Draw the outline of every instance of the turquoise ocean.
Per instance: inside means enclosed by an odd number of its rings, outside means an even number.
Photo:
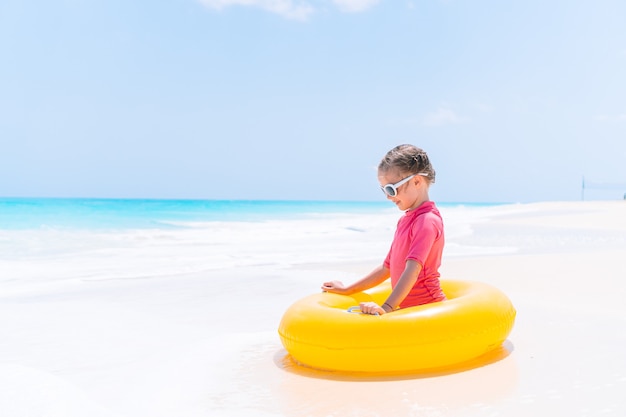
[[[0,229],[10,230],[48,228],[71,229],[137,229],[182,227],[200,222],[254,222],[270,220],[303,218],[309,215],[339,213],[352,213],[356,214],[371,213],[392,208],[388,202],[283,201],[259,200],[214,200],[130,199],[60,198],[0,198]]]
[[[316,378],[302,378],[287,361],[276,331],[284,311],[298,299],[319,291],[323,282],[333,279],[351,283],[381,264],[388,251],[401,211],[383,198],[378,202],[256,201],[14,198],[1,198],[0,203],[0,331],[6,336],[0,343],[0,387],[5,388],[4,416],[120,417],[125,416],[255,416],[276,417],[286,415],[331,415],[333,410],[315,414],[319,399],[310,392],[331,392],[335,387],[315,385]],[[446,226],[446,257],[501,251],[503,247],[476,247],[462,237],[473,234],[472,226],[494,213],[494,207],[457,204],[438,204]],[[326,381],[351,390],[355,386],[338,381]]]
[[[0,230],[51,229],[141,229],[183,227],[204,222],[255,222],[271,220],[290,220],[301,218],[338,214],[351,214],[356,215],[397,212],[394,206],[385,200],[373,202],[325,201],[226,200],[156,199],[109,199],[87,198],[0,198]],[[451,208],[460,207],[486,207],[495,205],[490,203],[438,203],[439,207]]]
[[[383,199],[376,202],[196,200],[31,198],[0,198],[0,285],[5,293],[38,292],[42,287],[59,289],[86,281],[153,279],[194,275],[208,276],[217,271],[227,275],[236,274],[243,269],[279,271],[307,268],[314,264],[321,268],[331,265],[362,263],[365,268],[380,262],[388,250],[398,219],[402,214],[393,204]],[[493,205],[467,204],[438,204],[446,223],[446,256],[475,255],[477,250],[484,252],[499,252],[501,248],[483,247],[479,249],[465,245],[460,239],[472,231],[467,226],[492,212]]]

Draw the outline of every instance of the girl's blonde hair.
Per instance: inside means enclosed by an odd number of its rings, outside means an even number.
[[[394,147],[382,158],[377,170],[385,172],[394,169],[396,169],[403,173],[410,174],[419,174],[427,178],[429,183],[434,183],[435,179],[436,173],[430,161],[426,152],[422,149],[410,144],[405,144]]]

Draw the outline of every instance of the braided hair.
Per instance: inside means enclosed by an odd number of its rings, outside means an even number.
[[[422,149],[410,144],[403,144],[395,147],[386,154],[381,161],[378,167],[378,171],[388,171],[393,169],[397,169],[401,172],[411,174],[420,174],[427,178],[429,183],[434,183],[435,179],[436,173],[430,161],[426,152]]]

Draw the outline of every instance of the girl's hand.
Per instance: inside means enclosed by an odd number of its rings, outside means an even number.
[[[340,281],[331,281],[323,283],[323,284],[321,288],[324,292],[328,292],[340,294],[345,294],[346,292],[346,286]]]
[[[374,302],[362,302],[359,307],[360,311],[365,314],[370,314],[374,315],[376,314],[381,315],[386,313],[386,311],[380,306]]]

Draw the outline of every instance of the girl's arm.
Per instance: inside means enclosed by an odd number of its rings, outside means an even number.
[[[393,311],[406,297],[417,280],[417,279],[422,268],[421,264],[413,260],[408,260],[404,270],[399,280],[390,295],[382,306],[380,306],[374,302],[365,302],[360,304],[360,308],[361,312],[369,314],[383,314]]]
[[[417,280],[417,279],[422,268],[421,264],[413,260],[407,260],[404,271],[395,287],[383,305],[385,312],[394,311],[407,296]]]
[[[350,285],[346,286],[340,281],[333,281],[325,282],[322,287],[322,291],[347,295],[363,291],[373,287],[383,282],[388,278],[390,273],[388,268],[383,265],[381,265],[360,280]]]

